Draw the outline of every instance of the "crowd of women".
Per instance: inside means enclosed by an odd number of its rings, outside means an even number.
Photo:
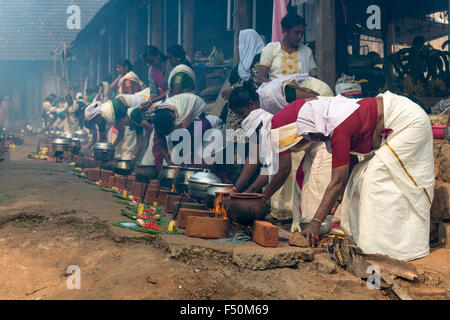
[[[45,122],[65,128],[87,128],[92,134],[92,144],[98,141],[107,141],[116,145],[116,156],[132,157],[138,166],[154,165],[159,169],[165,164],[172,164],[171,150],[174,146],[168,138],[175,129],[186,129],[194,138],[194,122],[200,122],[202,133],[209,129],[239,129],[246,138],[257,132],[261,139],[244,141],[247,150],[257,150],[257,162],[250,161],[251,155],[248,151],[242,164],[211,165],[211,167],[224,181],[233,183],[235,192],[261,192],[272,208],[266,219],[280,225],[290,225],[292,233],[300,228],[300,217],[313,217],[309,227],[302,231],[312,246],[318,245],[320,225],[329,214],[334,215],[334,225],[340,227],[364,253],[384,254],[400,260],[413,260],[429,254],[429,240],[430,210],[434,188],[433,140],[430,122],[425,112],[416,104],[404,97],[387,92],[375,97],[352,99],[334,95],[331,87],[316,78],[317,70],[312,51],[301,42],[306,25],[300,16],[288,14],[282,21],[283,41],[265,44],[256,31],[249,29],[240,32],[239,41],[240,62],[232,71],[229,79],[230,87],[222,92],[227,101],[219,118],[206,113],[206,103],[195,92],[196,78],[191,64],[182,47],[173,45],[164,55],[155,47],[149,46],[142,56],[149,66],[149,87],[145,86],[132,69],[132,65],[126,60],[117,65],[118,76],[111,84],[104,82],[97,91],[84,100],[79,94],[73,102],[69,95],[60,107],[51,96],[44,104]]]

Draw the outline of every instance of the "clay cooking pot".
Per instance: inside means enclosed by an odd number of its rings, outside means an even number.
[[[259,194],[247,193],[242,193],[240,194],[231,194],[231,198],[228,207],[227,214],[230,220],[245,226],[251,226],[255,220],[263,220],[265,217],[265,205],[263,195]]]

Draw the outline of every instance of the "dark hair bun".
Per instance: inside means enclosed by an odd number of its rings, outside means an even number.
[[[296,26],[301,25],[306,26],[305,20],[299,15],[297,14],[288,14],[282,19],[281,23],[282,29],[288,31],[295,27]]]
[[[243,85],[236,88],[231,92],[229,100],[229,106],[232,111],[237,109],[249,107],[251,103],[259,100],[259,96],[255,88],[254,84],[252,80],[249,80],[245,82],[244,81]]]

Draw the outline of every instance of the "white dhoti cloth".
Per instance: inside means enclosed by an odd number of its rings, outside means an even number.
[[[125,129],[124,135],[122,141],[117,145],[116,150],[116,154],[115,154],[117,158],[127,158],[131,157],[134,152],[136,148],[137,141],[136,137],[136,133],[134,130],[130,130],[128,126],[126,126]]]
[[[304,156],[304,152],[292,152],[291,155],[292,161],[292,165],[290,174],[288,178],[283,185],[271,198],[271,215],[276,218],[280,220],[286,220],[300,215],[299,197],[298,194],[294,194],[295,189],[297,184],[296,177],[297,171],[300,164]]]
[[[367,254],[383,254],[399,260],[409,261],[429,255],[430,211],[431,204],[434,194],[434,186],[435,182],[434,171],[433,140],[430,120],[424,111],[416,104],[404,97],[387,92],[383,94],[385,127],[394,131],[377,151],[356,167],[351,175],[344,197],[342,223],[342,228],[347,235],[352,237],[356,244]]]
[[[332,174],[332,154],[327,151],[325,143],[316,144],[311,145],[305,152],[305,160],[303,166],[304,177],[301,195],[301,217],[309,217],[315,215],[320,205],[327,188],[330,183]],[[340,206],[334,215],[334,221],[340,221],[342,210]]]
[[[154,131],[155,133],[154,129],[151,134],[148,142],[148,146],[146,152],[145,152],[143,157],[141,163],[143,166],[154,166],[155,164],[155,159],[153,154],[154,136]]]

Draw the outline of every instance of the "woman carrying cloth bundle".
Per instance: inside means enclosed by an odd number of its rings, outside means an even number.
[[[416,104],[404,97],[387,92],[375,98],[368,98],[357,101],[339,96],[327,101],[310,101],[299,111],[297,123],[298,134],[313,142],[325,142],[328,150],[332,153],[332,179],[310,226],[303,232],[313,246],[317,243],[320,224],[337,204],[343,200],[343,211],[342,226],[345,232],[365,254],[381,254],[405,261],[421,258],[429,254],[430,211],[435,185],[433,150],[433,139],[430,121],[425,112]],[[365,159],[352,170],[350,154],[365,155]]]

